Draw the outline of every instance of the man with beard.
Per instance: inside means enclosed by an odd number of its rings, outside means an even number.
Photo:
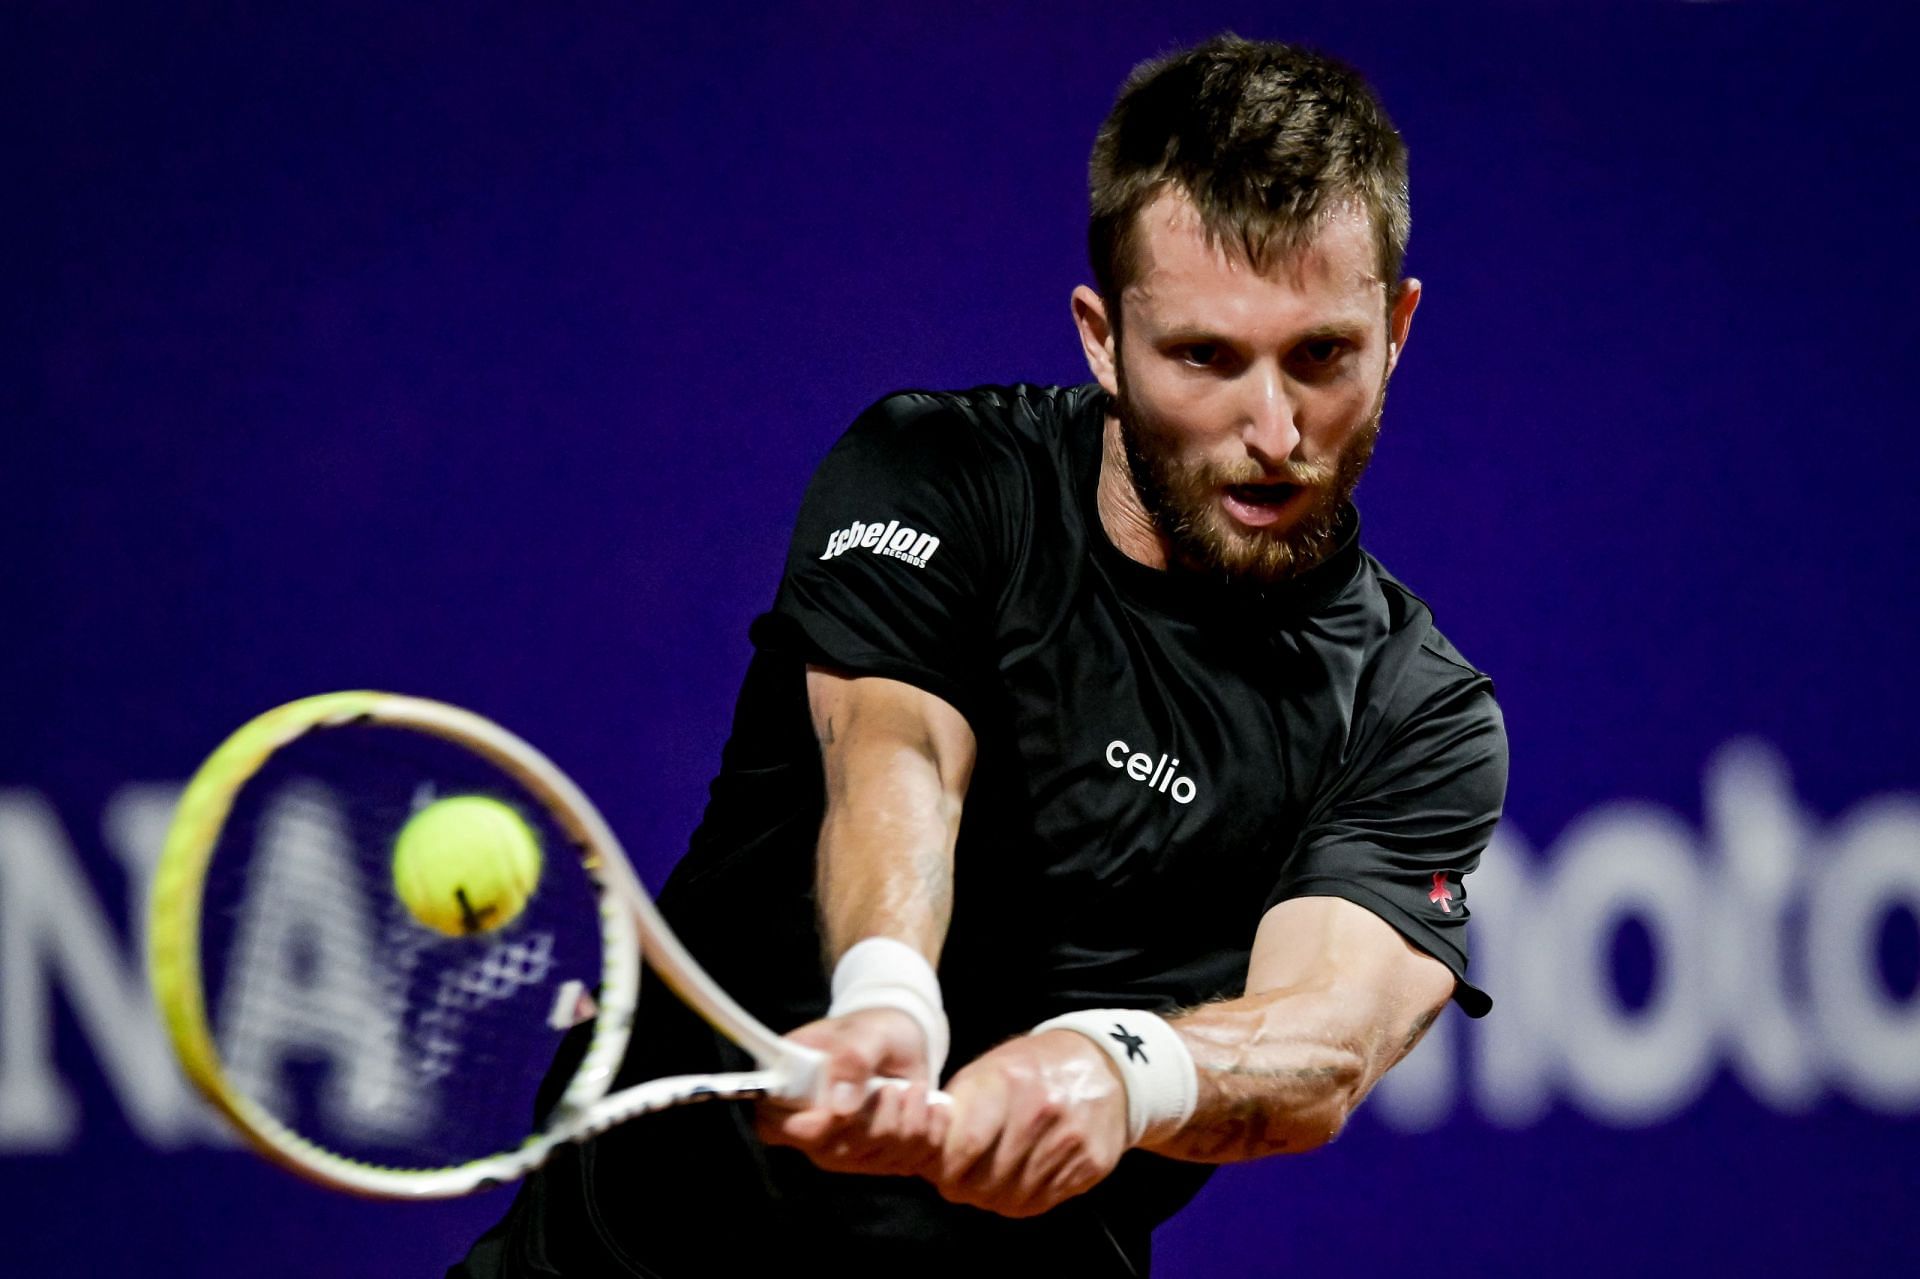
[[[896,394],[863,415],[825,460],[806,497],[777,602],[752,630],[756,648],[707,815],[660,903],[690,949],[755,1015],[828,1053],[828,1086],[810,1109],[688,1108],[616,1130],[531,1180],[506,1223],[474,1250],[469,1273],[709,1275],[800,1256],[832,1260],[836,1273],[1144,1275],[1151,1228],[1191,1198],[1213,1164],[1322,1145],[1452,997],[1478,1016],[1488,1000],[1466,982],[1464,887],[1503,802],[1507,750],[1490,684],[1435,631],[1429,610],[1361,549],[1351,496],[1370,455],[1421,288],[1399,272],[1408,232],[1405,148],[1365,83],[1338,63],[1288,47],[1224,38],[1138,69],[1100,132],[1092,164],[1092,287],[1071,300],[1094,385]],[[630,1075],[742,1067],[745,1060],[669,998],[646,1002]],[[726,1204],[724,1239],[706,1229],[714,1204]],[[909,1082],[869,1093],[871,1075]]]

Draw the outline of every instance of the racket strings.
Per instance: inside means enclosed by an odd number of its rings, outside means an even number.
[[[565,991],[598,989],[603,945],[597,891],[537,798],[484,759],[421,733],[385,727],[355,726],[312,732],[273,757],[238,795],[207,872],[201,942],[206,1001],[229,1085],[307,1142],[354,1161],[408,1167],[453,1167],[516,1147],[533,1131],[536,1093],[566,1025],[552,1023]],[[485,794],[510,805],[530,823],[547,853],[539,884],[521,915],[502,927],[459,938],[436,933],[415,919],[392,890],[391,851],[399,829],[424,803],[452,794]]]
[[[376,918],[352,848],[345,808],[333,791],[312,781],[288,785],[272,797],[261,822],[253,856],[245,865],[245,889],[215,1024],[228,1075],[235,1085],[283,1122],[295,1121],[299,1109],[280,1065],[286,1059],[331,1059],[338,1065],[326,1081],[322,1107],[333,1123],[360,1139],[405,1139],[417,1134],[425,1118],[410,1084],[402,1047],[407,971],[418,952],[412,945],[378,947],[371,932]],[[390,919],[381,926],[389,940],[405,934]]]

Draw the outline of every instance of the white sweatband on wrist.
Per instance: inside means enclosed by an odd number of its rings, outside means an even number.
[[[1153,1013],[1129,1009],[1082,1010],[1055,1017],[1034,1027],[1031,1034],[1060,1029],[1074,1030],[1099,1046],[1112,1058],[1126,1087],[1129,1145],[1169,1136],[1185,1125],[1196,1109],[1198,1097],[1198,1071],[1186,1044],[1168,1022]]]
[[[908,1014],[925,1034],[930,1082],[938,1084],[949,1047],[949,1025],[944,1010],[938,978],[930,964],[914,947],[889,937],[870,937],[855,944],[839,959],[831,979],[832,1001],[827,1015],[834,1016],[875,1008],[891,1008]]]

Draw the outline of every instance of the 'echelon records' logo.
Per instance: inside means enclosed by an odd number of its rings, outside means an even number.
[[[941,538],[902,525],[895,519],[884,523],[855,521],[850,526],[831,535],[821,560],[830,560],[849,550],[860,548],[878,554],[898,559],[917,567],[924,567],[939,547]]]

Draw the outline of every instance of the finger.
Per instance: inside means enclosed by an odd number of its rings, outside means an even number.
[[[757,1128],[763,1140],[771,1143],[806,1148],[820,1145],[841,1126],[842,1117],[826,1109],[817,1107],[794,1111],[763,1107],[757,1113]]]
[[[1087,1166],[1083,1158],[1084,1145],[1072,1131],[1058,1129],[1035,1145],[1020,1172],[1006,1189],[1004,1198],[1010,1207],[1006,1215],[1019,1216],[1035,1215],[1084,1190],[1092,1181],[1080,1184]]]
[[[924,1131],[924,1090],[905,1081],[872,1080],[869,1086],[869,1112],[868,1131],[877,1142],[892,1143],[918,1138]]]
[[[846,1165],[864,1170],[881,1171],[890,1159],[893,1133],[899,1125],[900,1090],[863,1088],[861,1107],[858,1111],[841,1119],[836,1144],[831,1148],[833,1155]]]
[[[857,1040],[840,1040],[830,1049],[822,1069],[816,1102],[820,1107],[837,1116],[851,1116],[863,1110],[869,1099],[868,1081],[873,1077],[877,1064],[877,1054],[868,1050],[868,1046]]]
[[[859,1109],[864,1099],[863,1082],[875,1074],[883,1050],[861,1026],[846,1019],[827,1019],[806,1024],[788,1033],[787,1038],[823,1055],[814,1082],[814,1094],[801,1105],[801,1109],[820,1108],[839,1115],[850,1114]]]
[[[839,1116],[851,1116],[865,1109],[870,1098],[868,1083],[874,1074],[877,1063],[876,1055],[865,1050],[866,1046],[856,1041],[840,1043],[830,1054],[823,1070],[818,1103],[829,1111]]]
[[[784,1125],[789,1144],[800,1144],[818,1165],[834,1170],[870,1173],[904,1173],[918,1171],[928,1160],[930,1148],[925,1136],[925,1092],[920,1086],[896,1082],[880,1088],[864,1088],[861,1109],[850,1115],[839,1115],[826,1108],[818,1108],[797,1124],[790,1120]]]
[[[916,1081],[894,1076],[874,1076],[865,1080],[863,1087],[866,1100],[871,1101],[884,1093],[901,1093],[912,1087],[918,1086]]]
[[[991,1158],[975,1170],[975,1184],[980,1193],[997,1200],[1006,1198],[1020,1182],[1037,1145],[1047,1137],[1061,1118],[1059,1102],[1046,1089],[1029,1086],[1012,1090],[997,1142]]]
[[[895,1009],[875,1008],[852,1012],[819,1024],[830,1028],[837,1044],[857,1050],[860,1070],[845,1077],[862,1084],[870,1077],[881,1076],[926,1080],[925,1034],[912,1017]]]
[[[977,1166],[991,1157],[1004,1114],[1005,1099],[998,1080],[990,1075],[981,1081],[957,1081],[952,1093],[952,1102],[937,1169],[938,1182],[944,1195],[950,1189],[964,1193]]]
[[[844,1117],[856,1114],[862,1107],[864,1099],[864,1089],[857,1081],[860,1076],[849,1073],[846,1077],[830,1080],[824,1099],[825,1108],[834,1114]]]
[[[1021,1071],[1008,1071],[1000,1061],[988,1070],[971,1067],[955,1078],[951,1090],[954,1100],[952,1125],[944,1146],[941,1170],[942,1192],[956,1201],[996,1209],[1012,1176],[1016,1175],[1034,1138],[1034,1111],[1041,1093]]]
[[[759,1124],[760,1137],[767,1145],[796,1147],[818,1166],[833,1171],[872,1171],[867,1165],[873,1159],[869,1149],[871,1144],[856,1123],[824,1109],[817,1108],[803,1112],[794,1112],[771,1122],[762,1119]]]
[[[907,1100],[905,1122],[908,1126],[902,1141],[903,1153],[910,1158],[910,1164],[902,1169],[906,1172],[921,1174],[936,1168],[940,1158],[950,1107],[946,1104],[944,1095],[921,1089]]]
[[[983,1173],[955,1188],[956,1200],[1012,1218],[1034,1217],[1091,1188],[1101,1178],[1093,1162],[1074,1153],[1071,1147],[1058,1142],[1045,1142],[1024,1152],[1016,1173],[999,1179]]]
[[[927,1098],[927,1141],[931,1151],[936,1157],[947,1140],[954,1113],[952,1098],[944,1092],[930,1092]]]
[[[870,1102],[869,1110],[861,1115],[862,1129],[850,1152],[851,1157],[859,1161],[862,1171],[896,1174],[915,1172],[927,1162],[930,1148],[925,1137],[924,1094],[917,1086],[889,1087],[875,1093]]]
[[[984,1179],[979,1171],[992,1157],[995,1141],[990,1137],[978,1154],[954,1172],[951,1150],[943,1151],[935,1184],[940,1194],[951,1202],[980,1207],[991,1207],[983,1190]]]

